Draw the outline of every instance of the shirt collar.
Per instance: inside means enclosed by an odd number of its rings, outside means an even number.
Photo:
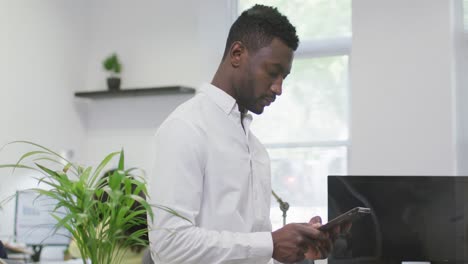
[[[252,116],[248,111],[244,114],[241,114],[238,108],[238,106],[234,98],[221,89],[209,83],[206,83],[201,86],[199,91],[208,96],[212,100],[231,118],[237,122],[242,122],[244,130],[248,137],[250,127],[252,120]]]
[[[217,87],[209,83],[206,83],[201,86],[200,91],[201,92],[205,94],[217,104],[227,115],[231,114],[233,110],[238,112],[239,111],[235,99],[228,94],[224,91]]]

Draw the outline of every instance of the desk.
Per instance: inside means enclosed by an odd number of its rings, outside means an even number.
[[[83,260],[81,259],[73,259],[75,260],[59,261],[43,261],[32,263],[33,264],[82,264],[83,262]]]
[[[0,260],[0,264],[4,264],[2,263],[9,264],[81,264],[83,263],[81,259],[78,259],[66,261],[49,261],[31,262],[27,262],[23,260],[2,259],[1,259]]]

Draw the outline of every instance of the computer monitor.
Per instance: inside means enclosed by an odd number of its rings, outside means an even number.
[[[24,243],[28,245],[68,245],[70,241],[70,234],[64,227],[55,232],[55,226],[58,221],[51,216],[50,212],[52,212],[57,203],[55,200],[43,196],[39,197],[38,193],[33,191],[18,191],[16,195],[15,231],[15,237],[17,242]],[[60,210],[55,213],[58,215],[63,214],[64,210]]]
[[[468,177],[442,176],[328,176],[328,218],[331,219],[352,208],[358,206],[371,208],[371,214],[354,221],[350,233],[341,237],[336,240],[334,249],[327,263],[399,263],[409,261],[421,261],[435,263],[468,263],[468,245],[467,241],[468,233],[468,222],[465,216],[468,206]]]

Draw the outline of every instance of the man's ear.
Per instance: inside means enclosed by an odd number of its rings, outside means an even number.
[[[235,41],[231,46],[229,52],[229,57],[231,65],[235,68],[238,68],[241,64],[242,59],[242,55],[247,52],[247,51],[243,43],[239,41]]]

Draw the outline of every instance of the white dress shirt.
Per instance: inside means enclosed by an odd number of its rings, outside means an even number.
[[[169,207],[191,221],[174,216],[160,209],[154,209],[155,217],[149,234],[153,259],[157,263],[193,263],[200,264],[223,263],[268,263],[271,259],[273,248],[269,215],[271,191],[270,164],[269,156],[264,147],[249,129],[252,118],[248,113],[242,119],[235,100],[222,90],[210,84],[204,84],[197,95],[177,108],[162,124],[155,135],[154,148],[154,165],[149,177],[149,192],[151,203]]]

